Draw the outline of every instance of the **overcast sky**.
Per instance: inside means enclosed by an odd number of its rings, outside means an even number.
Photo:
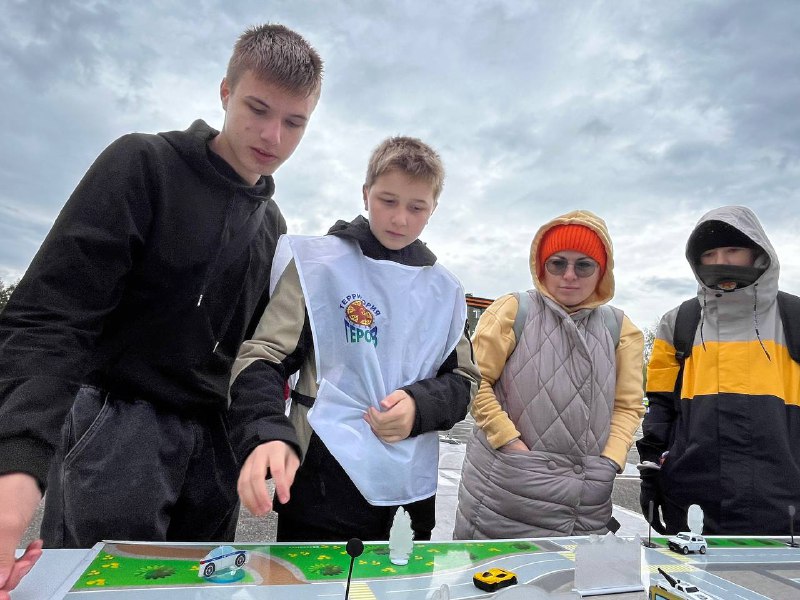
[[[448,172],[440,204],[422,238],[473,295],[490,297],[530,287],[528,254],[531,237],[542,223],[565,211],[584,207],[606,219],[615,247],[617,292],[613,304],[623,308],[640,327],[653,326],[661,314],[695,291],[696,286],[684,257],[685,240],[701,213],[723,204],[746,204],[758,214],[781,259],[781,288],[800,294],[800,2],[769,0],[647,1],[415,0],[388,2],[369,0],[294,0],[92,1],[0,0],[0,72],[6,87],[0,97],[3,142],[0,146],[0,277],[9,283],[23,274],[67,197],[100,151],[121,134],[184,129],[198,117],[219,129],[224,117],[217,92],[235,39],[247,26],[277,21],[301,32],[324,57],[326,72],[321,100],[296,155],[276,173],[277,200],[293,233],[322,234],[336,218],[353,218],[361,209],[360,190],[369,153],[385,136],[401,134],[420,137],[439,150]]]

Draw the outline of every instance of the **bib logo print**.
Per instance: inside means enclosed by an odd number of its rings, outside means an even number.
[[[353,294],[345,297],[340,303],[340,308],[344,310],[345,339],[349,343],[358,343],[363,342],[370,343],[377,348],[378,340],[378,328],[375,323],[376,317],[382,313],[374,304],[366,302],[360,294]]]

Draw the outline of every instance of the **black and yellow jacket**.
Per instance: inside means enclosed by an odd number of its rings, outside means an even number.
[[[637,444],[642,460],[657,463],[666,451],[660,473],[660,484],[668,503],[684,509],[699,503],[705,514],[704,534],[787,534],[789,530],[788,505],[800,506],[800,365],[790,358],[777,303],[779,263],[773,247],[754,214],[748,208],[732,206],[713,210],[700,219],[687,244],[687,259],[693,239],[706,221],[721,221],[736,228],[763,249],[754,266],[765,269],[753,284],[725,293],[705,286],[692,263],[699,286],[698,295],[702,311],[691,354],[686,360],[678,395],[675,390],[680,368],[673,344],[677,307],[661,318],[647,374],[648,413],[643,422],[643,437]]]

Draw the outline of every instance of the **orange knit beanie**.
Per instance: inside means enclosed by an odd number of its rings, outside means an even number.
[[[555,226],[546,231],[539,245],[537,253],[537,271],[541,277],[543,273],[544,263],[550,256],[561,251],[576,251],[584,254],[595,260],[599,264],[601,277],[606,268],[607,256],[604,245],[600,238],[592,229],[580,224],[565,224]]]

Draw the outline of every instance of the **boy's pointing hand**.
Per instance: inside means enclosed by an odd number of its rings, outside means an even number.
[[[405,390],[396,390],[384,398],[380,403],[382,410],[379,411],[373,407],[369,408],[364,417],[371,427],[376,436],[383,441],[389,443],[400,441],[409,437],[416,417],[416,402]]]
[[[286,503],[289,499],[289,491],[300,463],[299,458],[293,448],[283,441],[272,441],[261,444],[254,449],[247,458],[241,470],[237,488],[241,502],[256,516],[266,515],[272,508],[272,500],[267,492],[266,480],[269,474],[274,481],[276,494],[281,503]]]

